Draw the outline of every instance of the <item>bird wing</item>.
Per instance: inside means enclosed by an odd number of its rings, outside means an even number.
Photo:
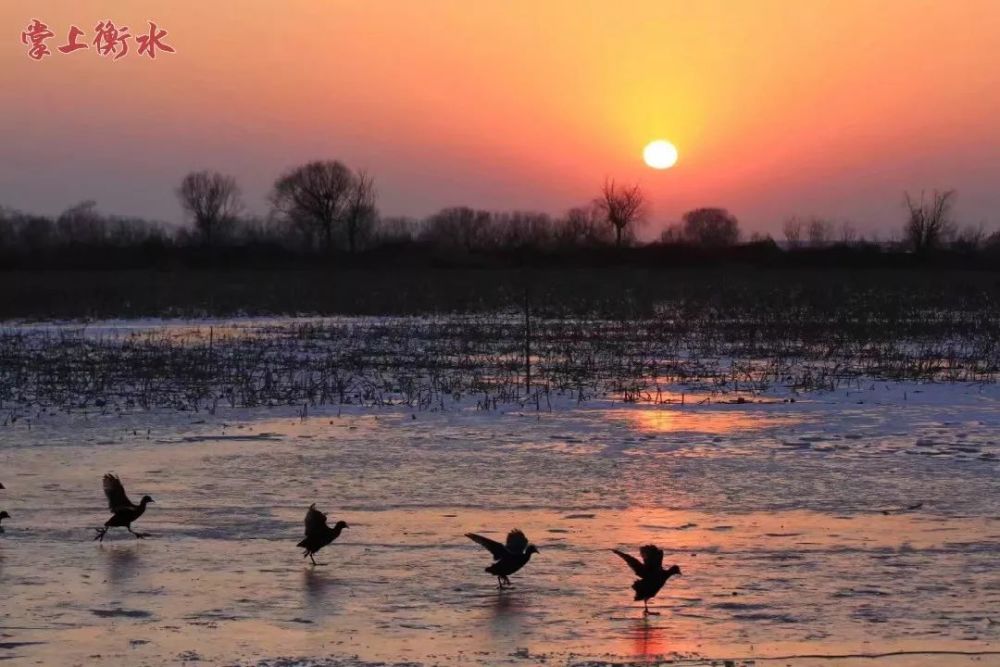
[[[635,574],[641,578],[645,576],[646,570],[643,563],[632,555],[625,553],[616,549],[611,550],[626,562],[634,572]]]
[[[315,508],[315,503],[308,508],[304,521],[305,532],[306,537],[310,537],[318,533],[327,528],[327,516]]]
[[[118,476],[108,473],[103,476],[103,489],[108,501],[109,509],[114,513],[124,509],[130,509],[135,507],[126,494],[124,487]]]
[[[509,555],[508,548],[501,543],[477,534],[467,533],[466,536],[467,537],[488,550],[497,561]]]
[[[506,548],[509,552],[518,554],[524,552],[528,545],[528,539],[522,531],[518,529],[514,529],[508,533],[506,541]]]
[[[658,572],[662,570],[663,557],[664,553],[662,549],[650,544],[641,547],[640,552],[647,571],[652,572]]]

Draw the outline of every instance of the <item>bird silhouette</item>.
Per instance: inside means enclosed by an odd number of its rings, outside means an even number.
[[[332,529],[327,525],[327,516],[315,508],[315,503],[310,506],[304,519],[305,533],[305,538],[296,545],[305,550],[302,557],[309,557],[313,565],[317,565],[313,555],[339,537],[343,529],[349,527],[345,521],[338,521]]]
[[[6,511],[0,511],[0,534],[4,534],[4,530],[2,526],[2,520],[6,518],[11,518],[8,512]]]
[[[672,576],[681,574],[680,566],[674,565],[666,570],[662,568],[663,550],[652,544],[640,547],[640,553],[642,561],[630,555],[616,549],[611,550],[626,562],[639,578],[631,585],[635,593],[634,601],[644,601],[644,615],[657,615],[659,612],[651,612],[648,608],[648,600],[656,596],[668,579]]]
[[[126,494],[125,489],[120,479],[115,475],[108,473],[103,476],[103,489],[108,501],[109,508],[113,516],[107,520],[102,528],[95,529],[97,533],[94,539],[102,542],[109,528],[114,527],[124,527],[138,539],[146,538],[149,533],[137,533],[131,529],[131,524],[139,518],[145,511],[148,504],[154,502],[150,496],[146,495],[142,497],[138,506],[130,500]]]
[[[484,570],[497,577],[498,584],[497,588],[501,590],[511,586],[509,576],[519,570],[528,563],[532,554],[540,551],[531,543],[520,529],[514,529],[507,534],[506,545],[474,533],[466,533],[465,536],[487,549],[493,555],[495,562]]]

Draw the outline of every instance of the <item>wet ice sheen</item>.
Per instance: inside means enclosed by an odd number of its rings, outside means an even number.
[[[651,663],[655,657],[829,665],[804,656],[907,653],[882,659],[884,664],[997,664],[1000,622],[1000,501],[996,438],[1000,389],[959,385],[884,387],[875,391],[805,397],[793,404],[626,406],[597,402],[545,411],[482,412],[455,405],[443,413],[310,411],[309,419],[299,420],[294,409],[223,412],[213,416],[166,413],[45,417],[0,429],[0,503],[14,515],[0,544],[0,657],[61,665],[101,658],[111,664],[303,664],[362,665],[375,660],[429,664],[558,664]],[[630,573],[607,549],[645,543],[657,542],[683,570],[654,603],[664,615],[644,622],[629,596]],[[121,475],[133,497],[148,493],[158,500],[139,523],[154,536],[139,543],[123,532],[95,545],[90,530],[106,518],[99,477],[110,469]],[[470,530],[498,537],[516,525],[542,550],[514,580],[515,589],[499,595],[485,572],[489,554],[461,536]],[[305,507],[311,502],[352,526],[308,568],[296,547]]]

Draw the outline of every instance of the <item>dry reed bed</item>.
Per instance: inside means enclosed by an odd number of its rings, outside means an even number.
[[[242,407],[285,405],[405,405],[421,410],[442,408],[467,397],[484,409],[517,402],[544,409],[556,395],[577,400],[609,395],[628,401],[664,401],[667,388],[724,393],[728,397],[782,388],[793,390],[833,389],[874,379],[995,382],[1000,368],[1000,313],[993,310],[897,309],[893,311],[850,309],[825,313],[822,308],[769,307],[759,303],[741,310],[691,306],[682,302],[647,317],[609,320],[571,317],[531,317],[528,330],[524,312],[421,318],[283,320],[218,328],[194,326],[179,330],[171,327],[128,333],[93,333],[83,328],[9,328],[0,332],[0,406],[10,419],[32,408],[71,411],[147,409],[214,410],[220,405]],[[531,386],[526,379],[526,355],[531,359]]]

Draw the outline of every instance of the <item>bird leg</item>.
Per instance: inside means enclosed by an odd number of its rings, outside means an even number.
[[[650,611],[648,608],[648,600],[644,600],[644,616],[653,615],[659,615],[659,612]]]
[[[98,540],[98,541],[102,542],[109,527],[105,527],[95,528],[96,534],[94,540]]]
[[[308,553],[308,555],[311,561],[313,566],[315,566],[317,565],[316,561],[315,561],[312,553]]]
[[[502,578],[501,576],[497,576],[498,584],[496,588],[498,589],[496,590],[503,590],[504,587]]]
[[[127,530],[132,534],[138,539],[143,539],[148,535],[145,533],[138,533],[132,530],[130,526],[126,526]]]
[[[510,581],[508,576],[504,575],[503,578],[504,583],[506,587],[511,588],[512,588],[512,585]]]

